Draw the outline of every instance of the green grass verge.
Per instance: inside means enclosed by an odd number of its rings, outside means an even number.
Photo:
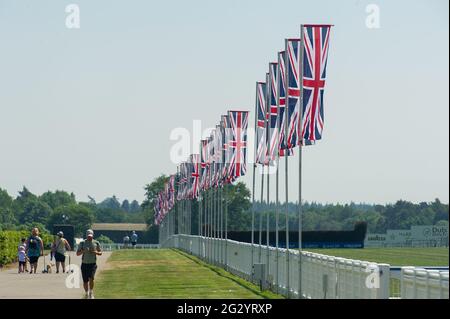
[[[365,261],[390,264],[392,266],[449,266],[449,248],[365,248],[363,249],[307,249],[307,251],[328,255]]]
[[[211,266],[192,256],[176,250],[161,249],[153,250],[124,250],[114,252],[108,260],[108,266],[96,277],[96,298],[118,298],[131,299],[144,298],[167,299],[228,299],[232,298],[245,299],[282,298],[281,296],[268,292],[260,292],[258,287],[238,277],[233,275],[218,267]]]

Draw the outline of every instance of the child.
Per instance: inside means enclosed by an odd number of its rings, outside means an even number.
[[[26,263],[26,258],[25,247],[24,245],[20,245],[18,248],[18,252],[19,266],[18,273],[24,273],[24,271]]]
[[[27,257],[25,253],[25,261],[24,268],[25,272],[28,272],[27,266],[27,262],[29,262],[28,255]],[[26,250],[26,238],[22,238],[21,240],[21,244],[17,247],[19,248],[20,246],[24,246],[25,248],[25,252]]]

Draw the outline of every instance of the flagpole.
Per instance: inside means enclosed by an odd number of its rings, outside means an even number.
[[[221,264],[224,265],[224,253],[225,249],[224,244],[224,221],[223,202],[223,189],[224,185],[221,186],[220,192],[221,196],[220,197],[220,222],[221,236],[220,234],[221,242]]]
[[[219,229],[220,224],[219,215],[219,206],[220,194],[220,190],[218,185],[217,183],[216,194],[216,257],[216,263],[219,264],[220,262],[220,244],[219,246],[220,240],[220,227]]]
[[[279,215],[280,211],[279,194],[279,176],[280,154],[280,150],[282,147],[282,139],[278,138],[279,145],[277,150],[276,157],[276,209],[275,224],[276,258],[276,277],[275,279],[276,289],[277,294],[279,290]],[[281,126],[282,121],[280,117],[280,100],[281,88],[285,84],[281,82],[283,81],[282,75],[280,71],[283,65],[280,60],[280,54],[279,55],[277,73],[277,79],[279,84],[277,88],[277,98],[276,96],[277,104],[277,128],[280,137],[282,135]],[[285,103],[285,112],[286,110],[286,101]],[[287,156],[287,152],[283,155]]]
[[[255,197],[256,175],[256,169],[257,165],[256,163],[258,146],[257,133],[258,108],[258,83],[256,83],[255,111],[254,134],[255,147],[253,168],[252,193],[252,211],[251,234],[251,262],[250,269],[253,269],[254,261],[254,235],[255,229],[254,231],[255,221]],[[251,282],[255,281],[254,280],[254,275],[252,270],[251,273]]]
[[[224,193],[225,203],[224,201],[225,209],[225,269],[228,270],[228,203],[227,198],[228,200],[228,194],[227,189],[228,188],[224,187]]]
[[[298,214],[298,229],[299,252],[298,265],[299,269],[298,282],[298,298],[301,299],[302,297],[302,157],[303,135],[303,74],[303,65],[304,43],[304,28],[301,24],[300,48],[299,75],[299,82],[300,94],[299,99],[300,103],[299,116],[299,128],[300,132],[299,147],[299,175]]]
[[[223,265],[222,258],[223,253],[222,248],[222,218],[221,207],[222,193],[221,186],[219,186],[218,193],[219,197],[218,202],[218,232],[219,242],[219,265]]]
[[[209,244],[210,263],[213,263],[213,242],[212,238],[213,232],[213,222],[212,218],[213,204],[213,195],[212,176],[212,170],[211,168],[210,174],[210,196],[209,201],[210,199],[209,208],[209,222],[210,220],[209,227],[209,240],[210,246]],[[211,167],[212,167],[213,163],[211,163]]]
[[[266,222],[266,279],[268,274],[270,273],[269,264],[270,257],[269,256],[269,246],[270,216],[270,166],[272,159],[271,149],[272,145],[271,140],[272,129],[271,124],[271,119],[272,115],[271,109],[272,79],[273,75],[272,68],[272,64],[269,64],[269,75],[266,88],[266,106],[268,115],[267,118],[267,128],[266,132],[267,140],[267,153],[268,151],[267,160],[267,186],[266,190],[267,194],[266,199],[267,203]]]
[[[289,177],[288,168],[288,156],[285,156],[285,231],[286,253],[286,283],[287,297],[290,298],[290,266],[289,237],[289,184],[288,175]],[[285,82],[286,95],[285,118],[285,133],[286,139],[288,138],[289,116],[289,67],[286,67]],[[285,43],[286,61],[289,61],[288,50],[288,41],[286,38]],[[288,143],[285,147],[289,147]]]
[[[262,226],[263,212],[264,214],[263,209],[260,211],[259,218],[259,263],[261,263],[262,253]],[[261,204],[263,208],[264,206],[263,207],[264,202],[264,178],[265,166],[266,165],[262,164],[261,185]],[[263,161],[264,163],[265,161],[265,157]],[[266,153],[264,157],[267,155]]]

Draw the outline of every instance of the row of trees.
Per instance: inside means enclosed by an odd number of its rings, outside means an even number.
[[[394,204],[381,205],[352,203],[348,204],[325,204],[305,202],[303,206],[303,230],[352,230],[357,222],[364,221],[368,223],[368,233],[385,233],[387,229],[408,229],[414,225],[448,225],[449,213],[449,205],[441,203],[438,198],[431,202],[424,202],[416,204],[401,199]],[[242,182],[235,185],[227,185],[229,219],[229,231],[251,230],[251,192]],[[164,184],[169,178],[163,175],[159,177],[145,187],[146,192],[145,199],[142,205],[147,224],[153,224],[153,200],[159,192],[163,190]],[[256,227],[259,227],[259,216],[263,213],[264,220],[263,224],[265,228],[266,213],[269,213],[271,231],[275,229],[276,211],[276,203],[265,204],[267,203],[255,202],[256,218]],[[290,229],[295,230],[298,226],[298,206],[294,203],[289,203],[288,208]],[[197,222],[198,206],[196,202],[192,207],[192,231],[197,232]],[[282,204],[279,226],[281,230],[285,228],[284,216],[286,208]]]
[[[16,198],[11,197],[6,190],[0,189],[0,230],[29,230],[32,226],[36,226],[46,229],[51,229],[53,224],[61,224],[68,223],[74,225],[76,235],[80,235],[95,222],[105,222],[114,223],[118,222],[139,223],[144,222],[143,213],[138,202],[125,200],[121,204],[115,196],[106,199],[100,203],[96,203],[95,199],[91,197],[89,202],[77,202],[74,194],[59,190],[54,192],[49,191],[39,196],[32,193],[24,186]]]
[[[448,225],[449,215],[449,205],[441,203],[439,198],[432,202],[424,202],[416,204],[408,201],[400,200],[393,204],[382,205],[362,204],[351,203],[349,204],[322,204],[305,202],[302,207],[303,211],[303,226],[304,230],[349,230],[353,229],[356,222],[361,221],[367,222],[369,233],[385,233],[387,229],[408,229],[412,226],[419,225]],[[296,229],[298,222],[297,212],[298,208],[295,203],[289,203],[288,208],[290,219],[290,229]],[[273,224],[275,219],[274,214],[276,208],[274,202],[269,205],[262,203],[257,202],[255,206],[257,213],[270,211]],[[283,215],[286,210],[283,205],[282,209]]]

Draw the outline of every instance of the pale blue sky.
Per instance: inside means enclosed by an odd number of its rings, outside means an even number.
[[[177,127],[191,128],[193,119],[201,119],[205,127],[215,125],[227,109],[248,109],[253,119],[255,81],[263,80],[269,62],[274,60],[286,37],[297,37],[300,23],[335,23],[331,39],[325,105],[324,141],[304,152],[303,199],[324,202],[392,202],[400,198],[413,201],[430,201],[437,197],[448,203],[449,177],[448,10],[448,1],[356,1],[255,1],[109,1],[0,0],[0,186],[15,196],[23,184],[39,194],[47,190],[62,189],[75,192],[79,200],[86,200],[88,194],[99,200],[114,193],[120,198],[143,199],[143,186],[161,173],[173,173],[177,166],[169,158],[171,130]],[[81,13],[81,28],[73,31],[65,27],[65,6],[70,3],[78,3]],[[365,24],[366,4],[379,4],[381,29],[368,29]],[[297,191],[293,176],[289,196],[294,200]],[[293,158],[291,166],[298,166]],[[245,180],[251,182],[251,174]]]

